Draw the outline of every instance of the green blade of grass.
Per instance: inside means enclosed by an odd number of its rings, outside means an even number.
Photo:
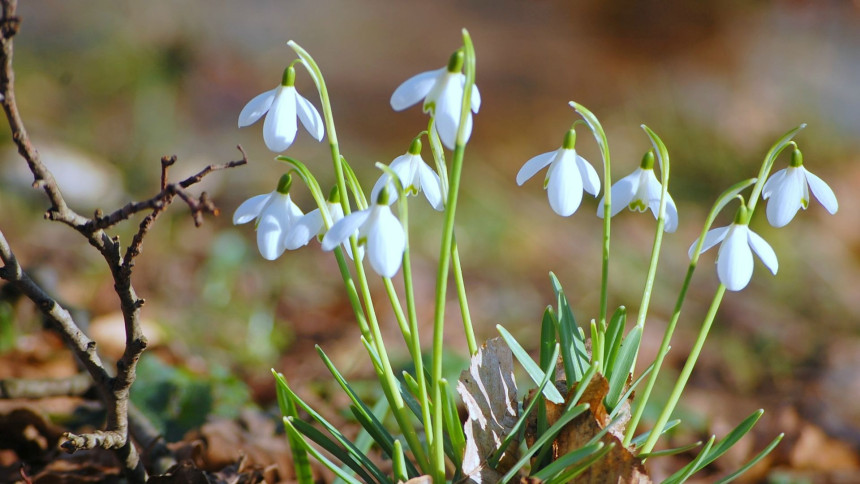
[[[696,472],[696,468],[706,460],[715,440],[715,436],[712,435],[704,447],[693,461],[671,476],[666,480],[665,480],[663,484],[680,484],[687,480],[690,476]]]
[[[590,457],[551,479],[545,482],[544,484],[562,484],[567,483],[586,470],[590,466],[610,452],[614,448],[615,444],[606,445],[590,456]]]
[[[381,471],[364,456],[366,463],[359,459],[352,453],[337,445],[333,440],[328,438],[320,431],[309,424],[297,418],[292,418],[291,422],[296,429],[307,438],[314,442],[328,452],[355,473],[366,482],[372,482],[389,483],[390,481]],[[371,477],[368,471],[372,472],[375,477]],[[366,471],[364,467],[368,467]]]
[[[784,433],[779,434],[768,446],[742,467],[728,476],[716,482],[716,484],[724,484],[732,481],[741,475],[755,465],[772,451],[780,442],[784,438]]]
[[[637,447],[646,441],[650,435],[653,429],[633,438],[631,444]],[[681,423],[681,419],[676,419],[668,422],[667,423],[660,434],[664,434]]]
[[[542,469],[530,476],[542,481],[546,481],[562,472],[568,467],[576,464],[580,461],[590,456],[601,449],[606,445],[602,441],[597,443],[585,446],[570,452],[560,457]]]
[[[604,360],[607,368],[612,369],[614,364],[623,339],[622,337],[626,322],[626,307],[620,306],[613,314],[611,318],[607,329],[606,336],[607,343],[606,346],[606,352]]]
[[[636,325],[627,335],[622,342],[617,357],[611,371],[609,378],[609,390],[604,400],[608,409],[613,409],[618,405],[620,397],[629,376],[632,372],[642,335],[642,328]]]
[[[307,454],[300,442],[296,441],[290,434],[287,434],[288,440],[292,454],[297,481],[301,484],[313,484],[313,474]],[[276,393],[279,407],[283,417],[297,417],[297,410],[294,403],[289,396],[288,387],[285,377],[281,374],[272,369],[272,372],[276,379]]]
[[[544,378],[545,374],[516,340],[503,326],[497,325],[496,327],[513,354],[520,363],[535,384],[539,385]],[[543,395],[551,402],[558,404],[564,403],[564,398],[553,385],[544,386]]]
[[[450,385],[444,378],[441,382],[442,397],[445,401],[443,402],[443,418],[445,422],[446,434],[449,439],[452,450],[450,457],[456,469],[460,469],[462,464],[462,457],[465,451],[465,444],[466,440],[462,424],[461,424],[456,402],[450,391]]]
[[[645,454],[640,454],[636,457],[643,459],[654,457],[669,456],[678,454],[686,452],[696,448],[702,445],[702,441],[700,441],[684,446],[670,449],[666,449],[658,451]]]
[[[303,437],[293,425],[292,421],[293,417],[284,417],[283,419],[286,432],[294,438],[301,447],[307,452],[329,469],[338,477],[349,484],[361,484],[361,482],[342,470],[335,464],[317,450],[305,442]]]

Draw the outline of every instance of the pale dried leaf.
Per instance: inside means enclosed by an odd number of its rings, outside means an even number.
[[[480,483],[496,483],[501,477],[500,473],[486,465],[487,458],[495,452],[517,421],[517,390],[514,378],[512,353],[501,338],[497,337],[486,342],[478,352],[472,357],[469,369],[462,372],[457,389],[468,410],[468,418],[464,426],[466,446],[462,469],[469,482]],[[511,453],[517,449],[516,443],[511,443],[500,462],[499,470],[503,469],[506,462],[511,460]]]

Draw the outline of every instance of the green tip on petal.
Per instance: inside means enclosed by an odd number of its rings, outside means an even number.
[[[294,86],[295,80],[295,68],[291,65],[285,69],[282,78],[281,86]]]
[[[339,204],[340,202],[340,193],[337,186],[333,186],[331,190],[329,196],[327,200],[328,201],[332,203]]]
[[[655,162],[655,156],[653,150],[648,150],[643,157],[640,166],[640,168],[644,170],[653,170]]]
[[[282,175],[278,182],[277,189],[278,193],[284,194],[284,195],[288,194],[291,187],[292,179],[290,173],[285,173],[287,174]]]
[[[459,49],[453,53],[450,58],[447,67],[447,71],[451,73],[459,73],[462,69],[464,62],[465,55],[462,49]]]
[[[412,155],[419,155],[422,149],[422,143],[420,139],[420,137],[416,137],[412,142],[408,151],[408,153]]]
[[[565,135],[562,147],[564,149],[574,149],[576,141],[576,133],[574,129],[570,129]]]
[[[796,146],[792,153],[791,157],[790,166],[796,168],[802,166],[803,162],[803,157],[801,152]]]

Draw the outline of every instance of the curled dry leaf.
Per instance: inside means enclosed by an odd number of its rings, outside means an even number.
[[[487,465],[487,460],[497,449],[516,423],[518,414],[517,390],[513,372],[513,359],[511,351],[505,344],[502,339],[497,337],[486,342],[472,358],[469,369],[462,372],[456,389],[466,405],[468,412],[468,418],[464,425],[466,440],[466,448],[462,468],[468,482],[481,483],[496,483],[517,457],[513,454],[519,445],[515,442],[511,443],[495,470]]]

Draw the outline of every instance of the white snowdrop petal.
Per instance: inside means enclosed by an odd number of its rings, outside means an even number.
[[[324,134],[324,123],[316,107],[308,100],[296,92],[297,112],[299,120],[308,131],[317,141],[321,141]]]
[[[549,152],[538,155],[528,160],[519,171],[516,177],[516,181],[518,185],[522,185],[529,179],[552,162],[555,157],[560,152],[557,150],[555,151]]]
[[[252,100],[247,103],[239,114],[238,123],[239,128],[248,126],[259,120],[269,109],[276,94],[277,88],[255,96]]]
[[[579,155],[576,155],[576,160],[577,166],[580,172],[583,187],[586,192],[596,197],[600,190],[600,180],[596,171],[590,163]]]
[[[267,148],[274,152],[281,152],[287,149],[291,145],[295,138],[297,130],[296,99],[296,92],[294,87],[282,86],[276,95],[269,112],[264,122],[263,135]]]
[[[719,279],[729,290],[738,291],[747,286],[751,278],[753,270],[753,257],[747,238],[748,227],[739,225],[734,225],[721,245],[717,259],[717,270]]]
[[[766,200],[770,197],[773,192],[782,184],[782,180],[787,172],[787,169],[782,169],[775,173],[767,180],[763,186],[762,193],[762,198]]]
[[[351,235],[355,233],[358,228],[365,223],[369,215],[369,210],[361,210],[350,214],[346,216],[333,225],[325,235],[321,243],[323,251],[330,251],[348,239]]]
[[[676,231],[678,226],[678,213],[676,205],[670,194],[667,191],[666,211],[665,215],[664,230],[667,232],[672,233]]]
[[[402,226],[398,219],[392,214],[390,208],[386,206],[379,206],[372,209],[377,211],[375,218],[367,234],[367,251],[371,267],[381,276],[390,278],[396,274],[400,267],[405,249],[405,234]]]
[[[758,256],[769,270],[775,275],[778,270],[778,262],[777,257],[772,247],[760,236],[751,230],[748,230],[749,244],[752,249]]]
[[[285,250],[281,242],[284,228],[281,221],[271,211],[261,214],[259,223],[257,227],[257,240],[258,248],[262,256],[268,260],[276,260]]]
[[[834,193],[827,183],[817,176],[806,170],[804,170],[806,178],[809,184],[809,187],[816,198],[830,214],[835,214],[838,209],[838,202]]]
[[[424,72],[416,75],[410,78],[399,86],[394,92],[390,100],[390,104],[394,110],[399,111],[403,110],[417,103],[426,97],[432,89],[438,78],[445,70],[445,68],[436,70]]]
[[[616,182],[610,189],[610,193],[611,209],[610,216],[615,216],[632,202],[637,191],[640,177],[638,173],[635,171]],[[605,194],[599,203],[597,213],[598,217],[603,218],[605,201]]]
[[[730,226],[727,226],[709,230],[706,234],[700,253],[703,253],[724,239],[729,230]],[[688,250],[688,255],[691,260],[693,256],[696,246],[699,241],[698,237],[693,243]]]
[[[574,161],[570,156],[566,157],[562,156],[551,164],[548,174],[547,192],[550,205],[557,214],[563,216],[570,216],[577,210],[581,202],[583,190],[580,172]]]
[[[313,224],[314,220],[309,220],[308,216],[316,215],[321,223],[321,217],[319,217],[319,213],[315,211],[298,219],[290,228],[283,239],[284,248],[288,250],[294,250],[299,248],[308,244],[311,239],[318,233],[320,226]]]
[[[477,85],[473,84],[472,89],[470,100],[470,107],[472,112],[477,114],[479,111],[481,103],[481,99],[479,91]]]
[[[803,185],[805,181],[800,172],[796,171],[786,171],[784,175],[771,186],[770,198],[766,210],[767,219],[770,224],[775,227],[782,227],[789,223],[795,216],[797,212],[802,206],[803,194]]]
[[[419,172],[420,186],[430,204],[435,210],[439,211],[443,210],[444,206],[441,190],[441,181],[437,173],[422,161],[418,168]]]
[[[236,225],[246,223],[258,217],[273,193],[267,193],[269,194],[257,195],[243,202],[235,211],[233,217],[233,224]]]

